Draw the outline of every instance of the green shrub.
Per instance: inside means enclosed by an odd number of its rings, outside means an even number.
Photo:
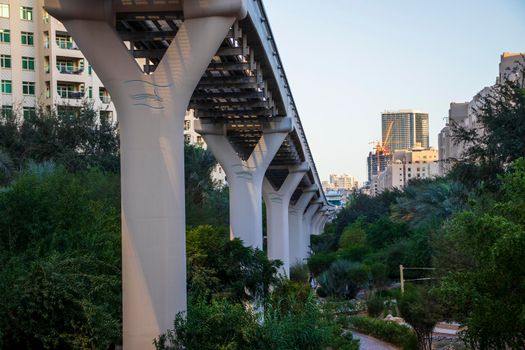
[[[334,252],[322,252],[317,254],[312,255],[308,260],[308,268],[313,274],[317,276],[329,268],[331,264],[335,261],[337,257]]]
[[[349,318],[349,323],[351,327],[362,333],[369,335],[400,347],[404,350],[418,350],[417,338],[414,332],[410,328],[391,322],[360,316],[353,316]]]
[[[323,287],[323,291],[332,296],[348,298],[349,299],[354,298],[360,288],[364,287],[368,279],[368,273],[362,264],[348,261],[346,260],[336,260],[330,267],[330,268],[320,275],[318,279],[319,284]]]
[[[270,261],[265,253],[260,250],[242,246],[240,239],[230,240],[228,230],[224,228],[218,228],[206,225],[196,227],[187,231],[188,288],[190,297],[198,299],[210,300],[214,296],[226,297],[232,300],[239,301],[251,299],[262,299],[267,293],[270,286],[277,281],[276,275],[278,267],[282,264],[278,261]]]
[[[367,311],[369,316],[376,318],[381,315],[384,309],[384,300],[380,297],[376,295],[373,295],[372,297],[368,299],[366,303],[367,307]]]
[[[157,350],[210,350],[223,349],[234,350],[251,349],[256,341],[256,337],[258,325],[253,314],[245,309],[241,303],[232,303],[225,300],[216,300],[208,304],[202,301],[189,306],[187,317],[181,313],[178,314],[174,322],[174,330],[170,330],[154,341],[155,346]]]
[[[310,275],[309,271],[308,266],[307,264],[303,264],[299,263],[291,266],[290,271],[290,280],[296,281],[299,282],[308,283]]]
[[[370,253],[371,249],[367,245],[363,244],[353,244],[343,249],[343,248],[338,251],[338,254],[339,258],[354,261],[358,261],[360,262]]]
[[[178,314],[174,323],[174,328],[154,341],[157,350],[208,350],[215,349],[242,350],[246,349],[261,350],[273,349],[277,350],[296,349],[303,349],[307,350],[322,349],[330,346],[334,349],[346,349],[357,350],[357,342],[352,339],[351,335],[343,334],[341,328],[334,323],[332,318],[321,311],[311,291],[306,289],[303,284],[282,280],[265,302],[263,314],[254,312],[240,303],[233,303],[225,299],[219,300],[214,300],[210,303],[200,301],[195,304],[190,304],[186,318],[183,314]]]

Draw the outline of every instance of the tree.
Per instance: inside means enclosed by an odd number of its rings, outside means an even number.
[[[443,236],[436,244],[436,264],[440,269],[443,277],[438,289],[440,297],[447,309],[449,317],[465,324],[464,338],[472,347],[480,349],[509,348],[515,349],[524,347],[525,331],[525,316],[522,309],[525,304],[525,285],[522,280],[525,275],[524,255],[525,247],[525,231],[523,226],[512,222],[504,217],[486,213],[482,214],[467,212],[456,216],[445,228]]]
[[[94,170],[73,175],[58,167],[32,165],[0,193],[0,296],[0,341],[6,348],[19,349],[82,349],[105,348],[120,342],[121,317],[120,226],[118,176]]]
[[[409,286],[402,295],[398,304],[401,315],[406,322],[412,326],[417,336],[418,342],[418,346],[420,350],[432,350],[432,332],[436,324],[440,318],[440,307],[435,297],[431,294],[427,288],[421,287]]]
[[[414,229],[426,229],[434,227],[439,227],[443,221],[455,213],[461,211],[467,207],[468,193],[466,189],[461,183],[448,181],[444,179],[439,179],[435,180],[429,180],[412,183],[405,188],[403,195],[397,199],[393,209],[393,216],[406,222]]]
[[[318,277],[318,281],[320,284],[323,292],[329,295],[350,299],[354,298],[358,291],[365,286],[368,281],[368,274],[365,268],[362,264],[343,260],[337,260],[331,264],[330,268],[324,272]]]
[[[0,115],[0,145],[11,157],[17,169],[21,169],[30,160],[37,162],[53,161],[63,166],[70,171],[80,171],[95,167],[108,171],[119,172],[119,141],[117,131],[117,124],[105,118],[99,118],[96,111],[91,104],[86,103],[79,108],[68,107],[57,110],[49,111],[39,107],[35,113],[28,114],[22,119],[18,113]]]
[[[0,185],[4,185],[8,183],[12,178],[14,173],[14,165],[11,159],[8,154],[0,150]]]
[[[196,299],[209,300],[213,297],[220,296],[236,301],[259,300],[267,294],[271,285],[277,281],[277,270],[283,264],[279,261],[270,261],[262,251],[256,249],[245,247],[239,239],[230,240],[228,230],[224,228],[215,228],[211,226],[200,226],[187,231],[188,286],[190,296]]]
[[[477,106],[474,110],[474,114],[478,122],[476,126],[465,127],[456,123],[452,123],[453,138],[456,143],[465,145],[466,149],[463,156],[462,162],[456,164],[450,176],[471,186],[477,186],[484,184],[493,191],[497,189],[499,184],[498,175],[501,175],[509,164],[520,157],[525,157],[525,66],[520,63],[513,73],[513,77],[508,76],[497,83],[484,95],[480,97]],[[474,176],[464,176],[469,174]]]

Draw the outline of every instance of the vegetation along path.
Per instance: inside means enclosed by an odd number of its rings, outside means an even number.
[[[392,345],[364,334],[352,331],[353,339],[359,339],[360,343],[360,350],[397,350],[398,348]]]

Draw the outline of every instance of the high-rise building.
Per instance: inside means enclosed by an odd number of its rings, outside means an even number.
[[[54,108],[58,110],[65,108],[72,111],[86,103],[92,104],[95,110],[100,111],[100,116],[115,118],[115,110],[108,93],[82,53],[61,23],[47,14],[43,9],[43,0],[0,0],[0,71],[1,89],[0,102],[3,112],[32,113],[37,106],[49,109]]]
[[[397,150],[405,149],[409,150],[419,145],[424,148],[429,148],[429,117],[428,113],[410,109],[405,110],[393,111],[387,111],[382,113],[382,139],[386,148],[389,152],[393,152]],[[390,130],[390,136],[386,136]]]
[[[373,152],[369,152],[367,159],[367,163],[368,181],[370,182],[373,176],[376,176],[385,170],[387,165],[392,159],[392,154],[383,152],[381,153]]]
[[[483,132],[483,127],[478,120],[478,111],[484,99],[492,93],[493,87],[484,87],[474,96],[470,102],[450,104],[449,114],[446,126],[441,130],[438,136],[440,172],[443,176],[450,170],[453,163],[461,159],[464,153],[471,145],[457,142],[453,139],[452,128],[453,124],[468,130],[475,130],[480,136]],[[520,81],[520,66],[525,66],[525,53],[503,53],[500,58],[499,73],[495,83],[501,83],[506,80]]]

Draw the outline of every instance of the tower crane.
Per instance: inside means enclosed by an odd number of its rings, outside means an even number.
[[[386,134],[384,140],[380,141],[374,141],[370,143],[375,145],[374,150],[375,150],[377,167],[377,174],[379,177],[381,169],[380,162],[380,156],[390,154],[391,151],[387,145],[389,142],[391,137],[392,129],[394,124],[394,120],[390,120],[388,125]]]

